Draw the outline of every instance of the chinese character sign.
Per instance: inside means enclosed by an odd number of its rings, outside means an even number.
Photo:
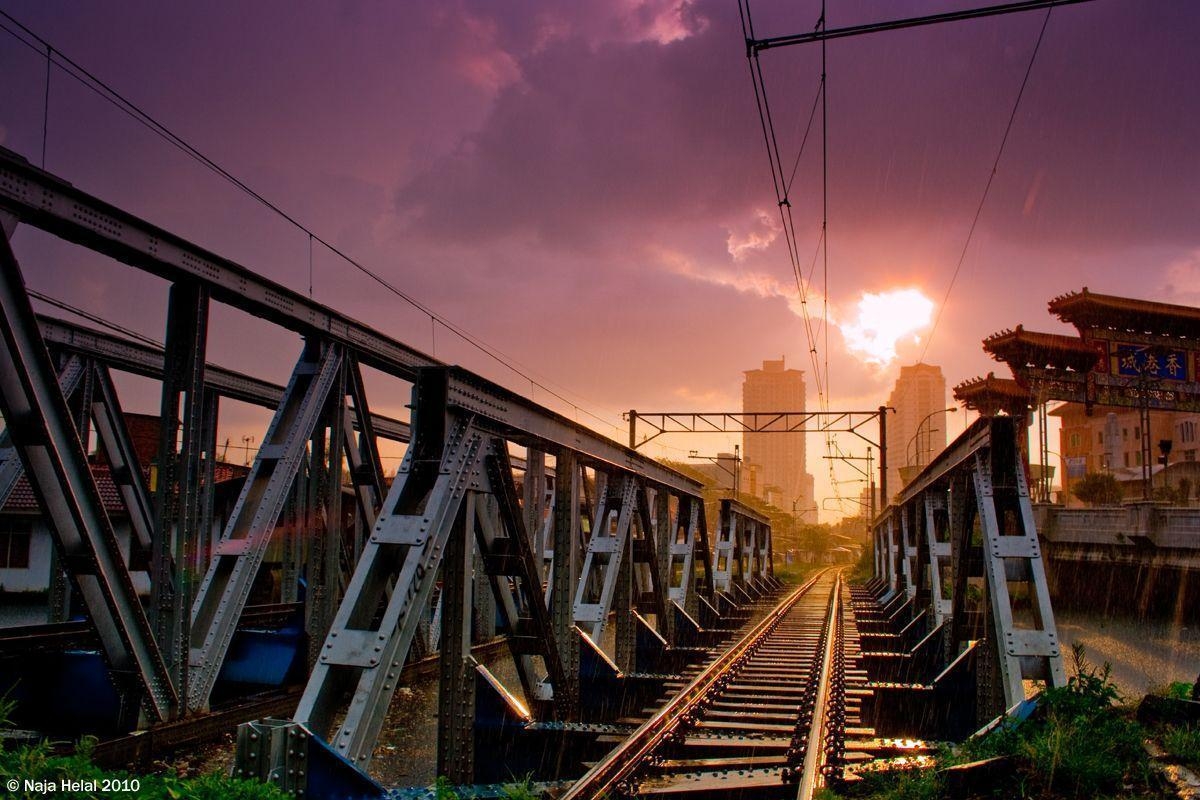
[[[1132,377],[1144,376],[1150,378],[1183,382],[1188,380],[1188,351],[1130,344],[1116,344],[1114,357],[1117,375]]]

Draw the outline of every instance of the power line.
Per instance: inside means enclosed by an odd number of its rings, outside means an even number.
[[[137,340],[145,344],[158,348],[163,348],[163,343],[145,335],[129,329],[49,295],[27,287],[26,292],[29,296],[65,311],[79,316],[108,329]]]
[[[0,28],[41,55],[42,51],[24,37],[31,37],[45,52],[48,76],[52,64],[176,148],[222,178],[308,236],[311,253],[312,242],[316,242],[375,282],[502,366],[579,412],[617,431],[620,427],[574,402],[530,375],[533,370],[442,316],[319,235],[178,135],[114,88],[68,56],[4,10],[0,9],[0,16],[19,29],[23,36],[0,22]],[[47,79],[43,137],[43,167],[45,156],[45,121],[48,117],[49,80]],[[311,291],[311,258],[310,254],[310,295]]]
[[[786,248],[795,278],[814,381],[822,403],[826,395],[817,346],[818,338],[814,331],[808,304],[808,291],[812,281],[806,281],[799,263],[798,245],[789,193],[795,173],[795,166],[791,178],[785,177],[777,138],[761,65],[756,54],[748,50],[747,54],[755,100],[768,157]],[[753,20],[748,0],[739,0],[739,14],[743,31],[748,41],[753,37]],[[808,138],[807,129],[796,160],[797,165]],[[824,83],[818,83],[818,98],[824,94]],[[811,113],[815,114],[815,101]]]
[[[1017,113],[1045,34],[1053,7],[1046,8],[1046,13],[1016,97],[980,200],[969,228],[965,242],[947,288],[946,292],[922,351],[920,361],[923,361],[935,334],[959,274],[965,261],[967,252],[998,169],[999,164],[1015,120]]]

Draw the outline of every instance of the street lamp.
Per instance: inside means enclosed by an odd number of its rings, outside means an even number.
[[[915,466],[922,466],[922,451],[927,452],[929,448],[929,438],[936,429],[929,428],[926,433],[926,442],[924,447],[920,447],[919,439],[922,429],[925,425],[933,416],[943,413],[954,413],[958,410],[957,407],[949,407],[944,409],[934,411],[925,416],[918,425],[916,431],[906,447],[906,465],[913,465],[912,460],[908,457],[909,449],[916,443],[914,450],[914,454],[916,462]]]

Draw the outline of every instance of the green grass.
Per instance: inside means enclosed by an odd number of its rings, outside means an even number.
[[[0,787],[6,787],[4,797],[16,800],[30,800],[51,797],[67,800],[92,800],[98,797],[120,797],[126,800],[285,800],[290,797],[274,786],[258,782],[231,778],[221,774],[213,773],[191,778],[168,774],[132,775],[123,771],[103,769],[93,763],[92,753],[97,740],[93,737],[84,737],[78,743],[74,754],[67,756],[53,755],[50,742],[44,741],[11,749],[0,748]],[[61,788],[50,791],[34,786],[27,790],[25,781],[40,782],[44,787],[51,783],[60,788],[64,779],[96,782],[98,788],[67,792]],[[6,696],[0,698],[0,727],[11,727],[10,719],[16,704]],[[120,782],[105,792],[102,783],[106,780]],[[15,791],[7,788],[11,781],[17,781],[20,788]]]
[[[105,770],[92,763],[91,752],[95,739],[84,738],[74,755],[54,756],[47,742],[0,752],[0,786],[7,786],[10,780],[19,780],[21,788],[16,791],[9,791],[3,796],[17,800],[35,800],[51,796],[60,800],[91,800],[97,797],[120,797],[129,800],[284,800],[287,796],[276,787],[258,782],[235,779],[214,773],[192,778],[179,777],[175,775],[132,775],[123,771]],[[48,793],[37,788],[25,789],[25,781],[52,782],[60,787],[64,778],[76,781],[137,780],[137,788],[127,792],[124,788],[107,792],[98,790],[65,791],[60,788]]]
[[[796,562],[791,564],[777,564],[774,568],[774,577],[786,584],[795,585],[799,585],[816,571],[821,565]]]
[[[1176,760],[1194,770],[1200,769],[1200,726],[1194,725],[1182,725],[1178,726],[1166,726],[1160,732],[1160,741],[1165,751]]]

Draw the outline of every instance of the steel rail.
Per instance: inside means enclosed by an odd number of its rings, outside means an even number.
[[[834,655],[834,648],[838,645],[835,629],[841,609],[842,575],[839,571],[833,588],[823,636],[824,641],[820,664],[819,675],[811,722],[807,735],[804,764],[796,800],[810,800],[825,785],[823,770],[826,760],[825,742],[828,704],[830,693],[830,668]]]
[[[829,570],[825,569],[817,573],[785,599],[749,632],[715,661],[624,741],[581,777],[559,800],[576,800],[599,797],[611,792],[642,764],[644,759],[669,738],[689,714],[720,686],[720,680],[734,664],[751,652],[752,648],[770,634],[778,624]]]

